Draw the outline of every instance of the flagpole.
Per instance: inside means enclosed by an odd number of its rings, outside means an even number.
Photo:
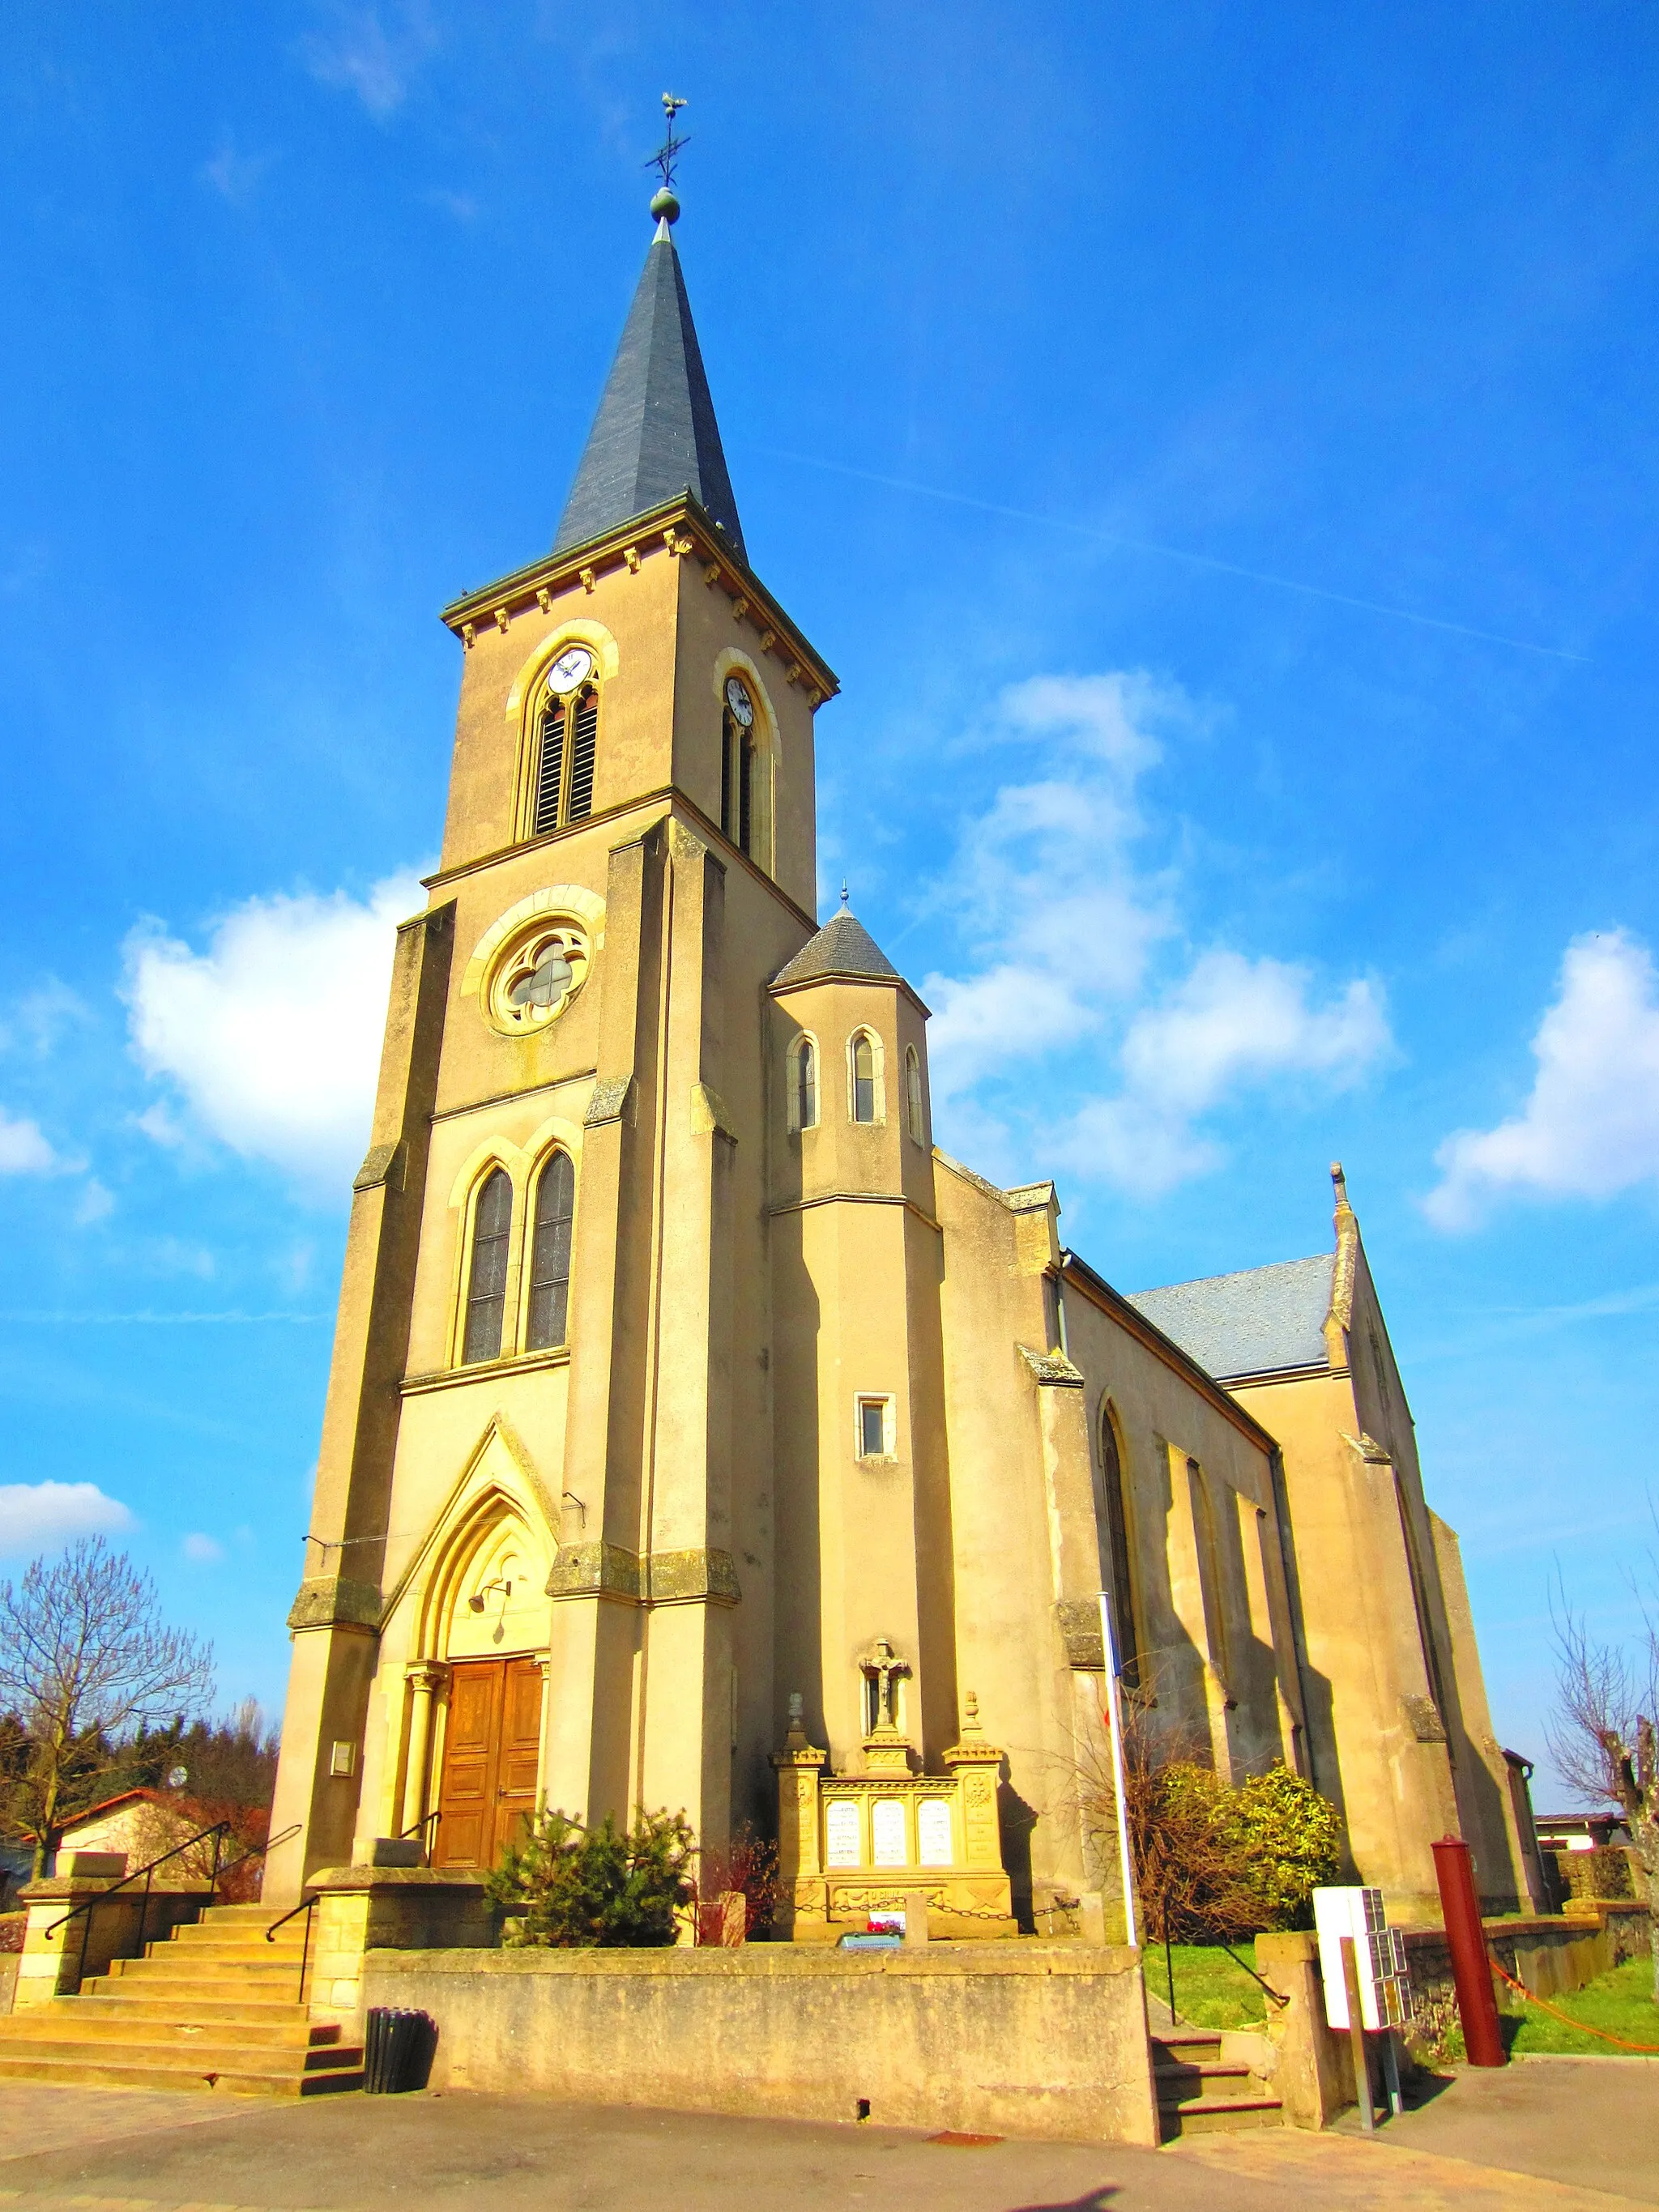
[[[1122,1736],[1122,1717],[1115,1644],[1107,1593],[1102,1589],[1099,1599],[1115,1806],[1127,1942],[1138,1948],[1133,1877],[1127,1806]]]

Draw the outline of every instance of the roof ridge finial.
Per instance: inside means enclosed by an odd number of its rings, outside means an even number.
[[[644,166],[657,168],[661,177],[661,185],[650,202],[650,213],[658,219],[657,238],[667,239],[670,227],[678,217],[681,205],[673,190],[674,173],[679,155],[690,140],[676,135],[675,117],[687,104],[685,99],[665,92],[660,98],[665,114],[666,129],[664,143]]]
[[[844,877],[840,895],[841,907],[842,910],[848,910],[849,895],[848,882]]]

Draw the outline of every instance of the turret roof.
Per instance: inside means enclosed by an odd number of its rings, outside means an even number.
[[[553,544],[556,554],[596,538],[689,489],[745,565],[748,558],[678,254],[665,221],[659,224]]]
[[[843,906],[774,978],[774,987],[804,982],[833,975],[900,981],[899,971],[888,961],[855,916]]]

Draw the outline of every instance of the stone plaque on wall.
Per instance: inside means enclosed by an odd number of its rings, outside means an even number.
[[[954,1855],[950,1804],[944,1799],[923,1799],[917,1807],[918,1860],[922,1866],[946,1866],[953,1863]]]
[[[836,1800],[829,1802],[825,1813],[826,1864],[831,1867],[860,1865],[861,1862],[859,1808],[854,1801]]]
[[[878,1866],[900,1866],[908,1863],[903,1804],[896,1798],[877,1798],[872,1808],[872,1863]]]

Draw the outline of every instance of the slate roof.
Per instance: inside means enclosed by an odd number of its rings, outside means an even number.
[[[831,919],[774,978],[774,986],[799,983],[831,975],[900,980],[897,971],[848,909],[842,908]]]
[[[680,264],[666,223],[661,222],[651,247],[554,542],[555,554],[599,536],[689,489],[746,565],[743,537]]]
[[[1219,1381],[1328,1364],[1322,1328],[1331,1306],[1334,1254],[1328,1254],[1131,1294],[1127,1301]]]

